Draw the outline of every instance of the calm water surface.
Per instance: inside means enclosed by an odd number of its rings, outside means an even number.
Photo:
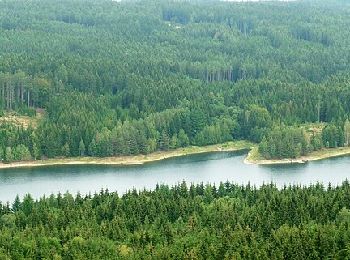
[[[111,191],[117,191],[121,194],[130,189],[153,189],[157,183],[162,184],[174,185],[184,180],[189,183],[217,183],[228,181],[240,184],[245,184],[249,182],[253,185],[259,186],[265,183],[274,182],[280,187],[286,184],[298,184],[307,185],[318,182],[335,185],[339,184],[346,179],[350,179],[350,157],[341,157],[308,163],[304,165],[262,166],[244,164],[243,161],[246,154],[242,152],[224,152],[195,155],[170,159],[138,166],[78,166],[55,166],[0,170],[0,201],[13,201],[17,194],[22,197],[29,192],[35,198],[53,193],[64,192],[68,191],[72,193],[79,192],[83,194],[98,192],[103,188],[107,188]]]

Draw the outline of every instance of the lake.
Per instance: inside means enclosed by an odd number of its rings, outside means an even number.
[[[0,201],[4,202],[8,201],[12,202],[17,194],[22,198],[25,194],[29,193],[35,198],[60,192],[64,193],[68,191],[74,194],[78,192],[84,194],[98,192],[103,188],[107,188],[111,191],[117,191],[120,195],[129,189],[154,189],[157,183],[162,184],[174,185],[184,180],[188,183],[218,183],[228,181],[239,184],[250,184],[258,186],[273,182],[280,188],[285,184],[295,184],[308,185],[318,182],[335,185],[339,184],[346,179],[350,179],[350,157],[340,157],[300,164],[271,166],[246,165],[243,161],[247,152],[217,152],[173,158],[136,166],[71,165],[61,166],[49,166],[28,168],[6,169],[0,170]]]

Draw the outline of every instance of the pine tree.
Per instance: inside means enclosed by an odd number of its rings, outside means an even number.
[[[350,144],[350,122],[347,118],[344,124],[344,132],[345,142],[345,146],[349,146]]]
[[[14,211],[18,211],[20,209],[20,205],[21,205],[20,199],[18,195],[16,195],[14,202],[12,205],[13,212]]]
[[[32,149],[32,156],[34,160],[40,159],[40,150],[37,145],[38,144],[34,143]]]
[[[4,160],[7,163],[11,163],[14,159],[13,153],[12,152],[12,148],[10,147],[6,147],[5,151]]]
[[[88,152],[90,156],[96,156],[97,154],[97,146],[95,138],[93,138],[88,148]]]
[[[178,136],[178,146],[181,147],[185,147],[189,145],[189,139],[187,135],[183,129],[180,129]]]
[[[170,141],[169,148],[172,149],[176,149],[178,146],[178,141],[177,136],[178,135],[174,134],[171,139]]]
[[[2,147],[0,145],[0,161],[1,163],[4,159],[4,151]]]
[[[159,149],[161,150],[165,150],[163,151],[169,150],[170,141],[169,138],[168,133],[167,135],[166,131],[163,131],[160,137],[159,142]]]
[[[62,147],[62,155],[66,157],[69,157],[70,155],[70,148],[68,143],[64,143],[66,144]]]
[[[27,160],[31,160],[31,155],[28,148],[22,144],[20,144],[14,149],[13,154],[14,159],[19,161],[23,160],[25,161]]]
[[[272,156],[269,154],[268,147],[268,143],[266,137],[264,136],[260,144],[259,145],[258,150],[259,148],[259,153],[264,157],[268,159]]]
[[[85,149],[86,151],[85,145],[83,141],[83,139],[81,139],[79,143],[79,154],[80,156],[84,156],[85,154]]]
[[[149,152],[149,148],[147,139],[145,135],[143,134],[145,133],[139,133],[138,140],[139,148],[139,152],[142,154],[148,154]]]

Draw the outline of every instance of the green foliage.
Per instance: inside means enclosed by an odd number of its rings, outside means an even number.
[[[268,133],[267,137],[264,137],[262,141],[259,145],[259,151],[265,158],[270,159],[292,158],[296,158],[302,155],[306,155],[310,150],[310,141],[305,131],[301,129],[297,128],[288,128],[281,126],[283,127],[277,127],[272,130]]]
[[[30,152],[28,148],[22,144],[20,144],[14,149],[13,154],[13,159],[17,161],[26,161],[31,160],[31,156]]]
[[[350,145],[350,122],[347,118],[344,123],[344,138],[345,144],[343,145],[348,146]]]
[[[188,146],[190,142],[188,137],[184,130],[182,129],[180,129],[178,136],[178,146],[180,147],[184,147]]]
[[[322,136],[319,134],[313,134],[311,137],[310,141],[310,145],[312,149],[312,150],[316,151],[321,149],[324,145],[323,143]]]
[[[345,181],[341,186],[326,188],[319,184],[307,187],[291,186],[278,189],[273,185],[264,185],[259,188],[235,185],[228,182],[219,184],[219,186],[201,184],[188,186],[184,182],[171,188],[164,185],[158,185],[154,191],[129,191],[121,196],[102,190],[99,194],[82,196],[79,194],[74,197],[68,193],[41,198],[35,202],[30,195],[25,196],[22,201],[17,197],[11,208],[9,204],[0,206],[0,257],[7,259],[130,259],[143,259],[147,258],[162,259],[222,259],[254,259],[258,257],[262,259],[339,259],[346,259],[350,256],[348,251],[350,240],[349,182]]]
[[[68,157],[69,157],[71,153],[70,152],[70,148],[68,143],[65,143],[63,147],[62,148],[62,155]]]
[[[86,151],[85,145],[82,139],[81,139],[79,143],[79,154],[80,156],[84,156],[85,154],[85,149]]]
[[[271,117],[267,109],[256,105],[254,105],[249,109],[244,111],[241,115],[240,122],[242,130],[243,137],[256,142],[260,142],[265,134],[268,132],[272,125]]]
[[[4,160],[6,163],[10,163],[15,159],[13,153],[12,148],[10,147],[6,147],[4,155]]]
[[[225,121],[219,122],[215,125],[209,126],[205,126],[195,137],[195,144],[199,146],[209,145],[231,141],[233,138],[232,134],[233,130],[233,123],[230,119]]]
[[[0,1],[0,112],[1,118],[11,111],[31,116],[44,112],[44,117],[35,129],[22,128],[0,119],[0,145],[5,154],[6,147],[10,147],[13,154],[19,144],[27,147],[33,159],[61,156],[106,156],[143,154],[193,145],[206,145],[236,139],[246,139],[259,143],[266,137],[262,145],[266,147],[273,125],[293,126],[313,122],[344,122],[350,113],[349,69],[350,37],[347,21],[350,6],[343,1],[300,1],[290,4],[278,2],[258,3],[243,3],[200,1],[175,3],[164,1],[160,3],[143,1],[64,1],[64,4],[47,0],[40,0],[30,5],[22,1]],[[349,128],[336,123],[338,131],[331,128],[325,129],[321,145],[317,137],[308,140],[309,149],[349,145]],[[277,156],[295,156],[308,152],[302,147],[294,147],[294,141],[288,141],[291,145]]]
[[[296,158],[309,153],[310,152],[319,150],[324,147],[329,148],[335,148],[347,145],[346,137],[345,135],[347,128],[342,126],[349,124],[348,123],[347,119],[344,124],[340,122],[336,124],[332,123],[328,124],[323,128],[321,133],[316,132],[308,133],[301,127],[288,127],[284,126],[276,127],[267,134],[259,145],[259,150],[260,154],[267,159]]]
[[[323,144],[328,148],[333,148],[341,146],[344,146],[344,132],[342,128],[343,127],[337,127],[336,125],[332,124],[330,124],[325,127],[322,132],[322,136]]]

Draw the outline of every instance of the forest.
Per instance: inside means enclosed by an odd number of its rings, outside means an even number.
[[[296,157],[326,147],[349,146],[350,129],[347,122],[350,112],[350,36],[349,3],[342,0],[250,3],[205,1],[123,1],[91,0],[59,1],[46,0],[24,1],[3,0],[0,4],[0,159],[4,162],[62,157],[89,156],[110,156],[144,154],[192,145],[201,146],[235,140],[244,139],[259,143],[259,150],[265,158]],[[10,115],[36,117],[38,113],[43,115],[38,124],[28,125],[14,124],[5,119]],[[321,132],[309,133],[300,126],[318,122],[324,126]]]
[[[256,144],[259,152],[266,159],[296,158],[324,149],[350,146],[350,2],[346,0],[315,0],[252,2],[228,2],[212,0],[173,1],[169,0],[59,0],[0,0],[0,163],[68,157],[102,157],[147,154],[191,146],[203,146],[238,140],[247,140]],[[0,259],[350,259],[350,182],[345,180],[341,185],[277,186],[273,184],[242,186],[228,182],[217,184],[192,184],[183,182],[173,186],[157,185],[154,190],[130,190],[122,194],[106,190],[93,194],[54,194],[35,199],[30,194],[10,202],[0,202]]]
[[[0,205],[0,259],[7,259],[350,259],[350,184],[346,180],[342,185],[325,187],[320,184],[309,186],[288,186],[278,189],[271,183],[258,188],[249,185],[241,186],[227,182],[216,185],[188,185],[184,182],[172,187],[160,185],[153,191],[144,190],[139,192],[132,190],[122,195],[104,190],[97,194],[84,195],[58,194],[34,200],[29,194],[21,200],[17,197],[13,203]]]

